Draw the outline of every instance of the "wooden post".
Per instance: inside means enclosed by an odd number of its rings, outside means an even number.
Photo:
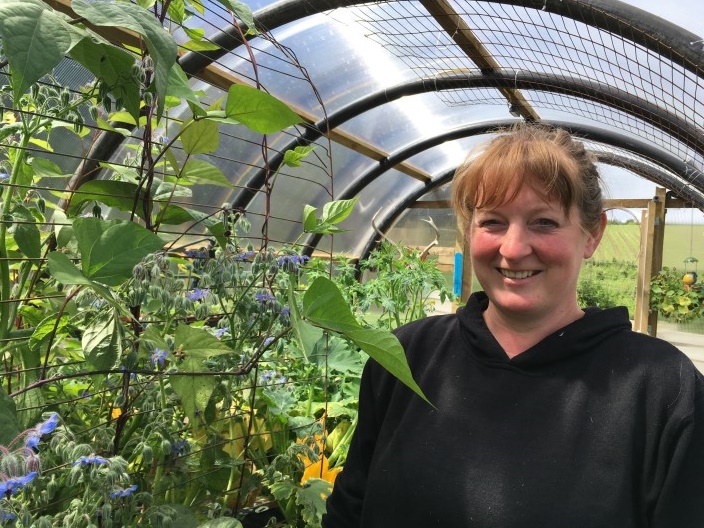
[[[472,291],[472,281],[473,273],[471,263],[469,256],[469,247],[462,228],[459,225],[456,232],[457,234],[455,244],[453,280],[453,292],[463,304],[470,295]],[[457,309],[457,303],[453,303],[453,310]]]
[[[662,256],[664,240],[666,189],[657,187],[655,196],[649,201],[647,211],[642,211],[640,250],[640,259],[638,265],[638,279],[636,293],[636,306],[633,327],[635,331],[655,336],[657,332],[657,312],[650,313],[649,307],[650,301],[650,281],[662,269]]]

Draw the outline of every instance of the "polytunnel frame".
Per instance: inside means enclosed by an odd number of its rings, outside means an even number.
[[[701,38],[650,13],[616,0],[591,0],[587,3],[575,0],[482,0],[488,3],[517,6],[544,11],[580,22],[592,27],[624,36],[624,29],[630,41],[662,56],[661,49],[670,49],[667,59],[698,76],[704,68],[704,57],[692,47]],[[607,92],[615,106],[637,119],[643,119],[642,110],[646,107],[651,118],[648,122],[668,135],[675,137],[659,124],[662,117],[678,130],[686,131],[683,142],[699,153],[704,152],[704,141],[696,128],[688,125],[659,107],[620,90],[594,82],[560,76],[496,70],[489,64],[479,64],[480,73],[470,80],[479,86],[480,79],[485,86],[507,89],[542,89],[549,92],[574,94],[575,86],[582,87],[584,99],[598,97],[599,103]],[[332,9],[377,3],[373,0],[329,0],[312,5],[304,0],[285,0],[255,11],[254,16],[255,25],[268,31],[310,15],[318,14]],[[459,80],[442,76],[413,82],[362,98],[306,130],[292,145],[310,143],[309,139],[329,133],[343,122],[365,111],[364,106],[374,97],[387,96],[396,89],[401,91],[430,82],[435,92],[442,83],[450,84]],[[231,26],[209,38],[223,49],[213,52],[188,52],[179,59],[179,63],[187,75],[194,76],[243,42],[246,26]],[[89,157],[95,164],[108,158],[124,139],[116,134],[105,134],[94,146]],[[248,205],[258,191],[261,174],[257,172],[240,191],[234,202],[238,206]],[[433,17],[440,11],[450,15],[451,9],[445,0],[419,0]],[[684,183],[693,185],[698,191],[704,191],[704,182],[700,172],[694,181],[686,177],[692,173],[685,165],[684,173],[674,169]],[[82,179],[91,168],[84,164],[82,174],[76,174],[75,178]],[[531,115],[524,107],[520,114],[527,118]],[[551,89],[546,89],[545,78],[552,81]],[[467,84],[468,76],[462,75],[462,80]],[[281,161],[278,156],[273,161],[278,165]],[[399,92],[398,97],[409,94]],[[411,0],[395,0],[400,3]],[[539,81],[540,87],[532,86]]]
[[[470,79],[465,75],[453,79],[433,77],[395,87],[361,99],[307,129],[299,138],[289,144],[289,148],[302,144],[309,144],[347,120],[371,108],[374,98],[386,97],[386,101],[376,101],[377,105],[405,95],[415,94],[414,87],[424,87],[425,83],[432,83],[432,91],[439,91],[443,83],[465,82],[469,85],[510,89],[538,89],[549,92],[575,95],[574,87],[582,89],[577,95],[615,107],[639,119],[644,117],[638,110],[646,109],[648,118],[644,120],[667,134],[667,128],[660,123],[669,123],[676,130],[684,131],[683,143],[699,152],[704,152],[704,141],[696,129],[657,106],[616,88],[582,79],[517,72],[482,70],[482,74]],[[578,21],[600,29],[612,31],[614,20],[625,22],[616,26],[637,29],[628,36],[632,41],[650,50],[660,50],[663,44],[680,52],[667,58],[696,74],[702,66],[702,57],[691,48],[698,37],[645,11],[617,1],[604,2],[596,1],[586,4],[571,0],[548,3],[548,1],[484,0],[490,2],[539,9]],[[331,9],[370,3],[363,1],[339,0],[319,3],[317,9],[302,0],[290,0],[261,9],[254,14],[255,23],[266,29],[272,29],[304,17]],[[241,29],[233,26],[212,37],[223,49],[216,52],[186,54],[180,64],[187,70],[199,70],[241,43]],[[246,208],[262,186],[266,174],[260,170],[247,181],[236,197],[234,206]],[[704,189],[704,182],[686,179],[686,172],[682,178],[700,190]],[[283,153],[272,160],[274,170],[280,165],[283,159]],[[429,9],[432,2],[420,2]],[[540,87],[532,86],[539,81]],[[608,101],[603,100],[606,94]]]
[[[543,120],[545,124],[565,129],[580,139],[593,141],[606,145],[629,143],[628,152],[657,164],[658,167],[631,159],[613,152],[595,152],[594,154],[599,162],[627,169],[652,182],[677,191],[680,197],[686,202],[694,204],[704,204],[704,193],[697,188],[679,187],[684,181],[675,175],[681,171],[686,172],[688,167],[686,163],[663,151],[653,148],[649,143],[624,137],[617,133],[589,125],[553,120]],[[454,129],[430,138],[423,139],[396,152],[385,160],[374,165],[340,193],[337,198],[342,200],[352,198],[370,183],[402,161],[419,153],[449,141],[491,133],[515,124],[518,120],[507,120],[477,123]],[[381,217],[377,224],[379,230],[384,233],[403,211],[398,209],[407,208],[429,192],[449,182],[457,167],[453,167],[439,176],[431,179],[424,186],[414,190],[391,207],[391,211]],[[311,256],[321,239],[322,235],[311,235],[304,243],[304,253]],[[363,261],[374,248],[376,233],[372,233],[359,256]]]

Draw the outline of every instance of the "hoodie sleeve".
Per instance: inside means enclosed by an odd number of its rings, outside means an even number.
[[[704,379],[700,373],[695,370],[682,381],[681,396],[675,404],[672,416],[678,418],[664,428],[658,464],[663,475],[662,487],[654,507],[651,528],[704,528]]]

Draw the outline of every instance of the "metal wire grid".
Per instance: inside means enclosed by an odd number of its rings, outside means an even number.
[[[687,70],[671,59],[677,51],[666,47],[653,51],[633,42],[633,29],[618,23],[618,32],[608,32],[546,11],[496,3],[457,1],[451,4],[482,44],[505,71],[530,77],[535,90],[520,89],[528,101],[536,110],[556,110],[626,132],[635,137],[644,137],[683,160],[694,161],[695,167],[704,168],[701,154],[679,142],[680,131],[670,123],[659,123],[662,129],[643,121],[632,115],[593,100],[586,101],[577,91],[573,96],[553,93],[541,85],[551,77],[574,79],[590,84],[599,83],[616,93],[627,94],[664,110],[666,114],[701,130],[704,119],[704,101],[699,96],[704,86],[702,75]],[[367,31],[369,37],[400,59],[421,78],[457,73],[476,74],[479,69],[418,2],[381,2],[373,4],[346,8]],[[508,105],[499,91],[487,89],[437,91],[437,97],[450,106],[470,106],[480,104]]]

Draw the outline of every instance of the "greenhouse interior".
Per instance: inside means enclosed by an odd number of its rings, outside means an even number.
[[[581,306],[627,306],[634,330],[672,342],[704,372],[704,289],[696,277],[704,249],[704,24],[695,1],[663,2],[600,0],[0,0],[0,204],[0,342],[3,364],[0,398],[0,526],[318,527],[356,428],[361,371],[370,356],[421,396],[393,333],[399,326],[429,316],[454,313],[480,286],[472,272],[467,239],[451,206],[451,183],[458,168],[492,138],[519,123],[541,123],[578,137],[595,161],[603,182],[608,223],[600,247],[582,266],[577,291]]]

